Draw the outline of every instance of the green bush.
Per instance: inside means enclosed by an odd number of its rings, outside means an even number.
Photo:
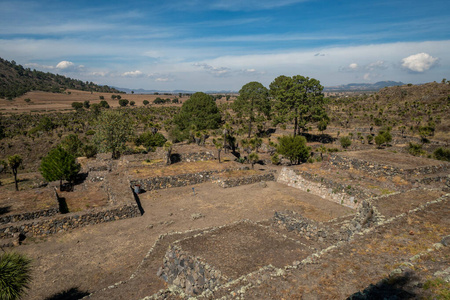
[[[119,105],[123,107],[127,106],[129,102],[127,99],[120,99],[119,101]]]
[[[84,155],[88,158],[90,158],[94,157],[97,153],[97,147],[95,145],[87,144],[83,146],[83,151]]]
[[[278,144],[277,151],[282,155],[290,160],[292,164],[297,164],[301,162],[305,162],[310,156],[311,148],[307,146],[307,142],[305,137],[301,136],[283,136],[278,138]]]
[[[408,148],[408,153],[415,156],[418,156],[426,154],[426,152],[422,149],[422,145],[418,144],[415,144],[410,142]]]
[[[340,138],[340,143],[343,148],[346,149],[350,146],[351,146],[351,142],[352,144],[350,137],[346,136]]]
[[[83,108],[83,103],[79,102],[72,102],[71,106],[76,110]]]
[[[277,165],[281,164],[280,163],[280,159],[277,153],[275,153],[271,156],[271,160],[272,164]]]
[[[135,144],[138,146],[142,145],[148,149],[153,149],[157,147],[162,147],[165,143],[167,140],[161,133],[157,133],[153,134],[150,132],[144,132],[136,139]]]
[[[103,100],[99,102],[100,106],[100,107],[105,108],[110,108],[110,107],[107,101],[105,100]]]
[[[433,153],[433,157],[438,160],[447,161],[449,161],[450,163],[450,149],[448,148],[438,147]]]

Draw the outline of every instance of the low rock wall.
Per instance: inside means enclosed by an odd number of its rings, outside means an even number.
[[[219,171],[206,171],[194,173],[183,174],[171,176],[161,176],[143,179],[135,179],[130,181],[131,186],[140,185],[141,188],[147,191],[154,190],[164,189],[168,188],[179,187],[203,183],[214,180],[213,175],[224,172],[236,170],[241,170],[242,168],[237,169],[230,169]]]
[[[268,174],[257,175],[247,176],[238,178],[216,179],[215,181],[220,187],[225,188],[235,187],[238,186],[252,184],[257,182],[266,181],[275,181],[275,178],[274,173],[266,173]]]
[[[30,212],[28,212],[20,214],[9,215],[0,217],[0,225],[10,223],[23,221],[32,220],[44,217],[48,217],[53,216],[59,214],[59,209],[57,207],[53,208]]]
[[[351,208],[357,208],[359,204],[363,198],[361,197],[365,196],[363,192],[355,195],[345,192],[347,188],[340,184],[332,182],[331,180],[325,180],[325,182],[318,183],[303,177],[301,174],[298,174],[293,170],[286,167],[283,167],[277,179],[277,182],[285,184],[292,187],[297,188],[303,191],[308,192],[321,197],[327,200],[332,201],[336,203],[344,205]],[[354,188],[353,191],[357,191]]]
[[[367,161],[355,158],[352,158],[337,154],[330,154],[330,164],[334,165],[339,168],[344,169],[348,169],[352,168],[364,171],[375,176],[386,176],[391,177],[391,176],[420,175],[431,174],[445,171],[449,170],[450,164],[446,162],[442,162],[438,164],[418,167],[406,169],[403,169],[389,165],[372,162]]]
[[[187,295],[199,295],[204,291],[208,289],[211,290],[227,282],[229,280],[218,270],[216,270],[205,262],[198,258],[189,254],[176,245],[171,245],[166,253],[163,261],[163,265],[159,270],[157,274],[167,282],[181,288]]]
[[[15,224],[8,226],[2,226],[0,229],[0,239],[13,238],[15,233],[21,233],[28,237],[38,237],[45,236],[59,232],[95,224],[136,217],[141,215],[137,204],[127,204],[122,206],[98,211],[89,211],[82,213],[72,213],[57,217],[40,220],[32,222],[24,222],[20,224]]]
[[[180,157],[181,161],[186,162],[193,162],[202,161],[215,160],[216,158],[213,152],[206,151],[206,152],[185,153],[180,155]]]

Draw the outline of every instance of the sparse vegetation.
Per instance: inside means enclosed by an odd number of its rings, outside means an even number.
[[[302,136],[283,136],[278,139],[278,144],[277,151],[282,155],[290,160],[294,164],[298,164],[301,162],[306,162],[310,155],[311,148],[306,145],[306,138]]]

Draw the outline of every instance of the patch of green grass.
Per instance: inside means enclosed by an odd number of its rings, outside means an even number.
[[[445,281],[441,278],[434,278],[436,279],[431,279],[426,281],[423,285],[423,289],[426,290],[430,290],[433,294],[433,296],[429,298],[432,299],[450,299],[450,283],[449,283]]]

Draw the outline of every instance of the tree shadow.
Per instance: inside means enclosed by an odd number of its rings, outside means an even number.
[[[173,154],[171,154],[170,157],[171,164],[176,163],[181,161],[181,155],[177,153]]]
[[[82,183],[87,179],[88,175],[88,173],[81,173],[77,174],[77,175],[74,180],[74,184],[77,185]]]
[[[11,206],[3,206],[5,207],[0,207],[0,215],[2,215],[10,212],[11,210]]]
[[[77,300],[89,295],[90,293],[86,291],[81,291],[76,287],[60,292],[49,297],[45,298],[45,300]]]
[[[67,204],[66,199],[65,197],[60,197],[57,192],[56,195],[59,207],[59,211],[62,215],[63,214],[69,213],[69,209]]]
[[[140,199],[138,195],[134,190],[133,187],[130,187],[132,191],[135,201],[138,206],[138,208],[140,212],[141,216],[145,213],[145,212],[142,206]],[[146,191],[142,189],[141,190],[140,188],[140,193],[142,193]]]
[[[402,275],[383,279],[376,284],[375,285],[371,284],[366,288],[362,291],[356,293],[347,298],[347,300],[359,300],[392,299],[416,299],[417,296],[408,285],[413,280],[417,279],[412,272],[407,272]]]
[[[307,139],[308,142],[320,142],[326,144],[330,144],[337,140],[328,134],[315,134],[305,133],[307,132],[300,134],[303,136]]]

